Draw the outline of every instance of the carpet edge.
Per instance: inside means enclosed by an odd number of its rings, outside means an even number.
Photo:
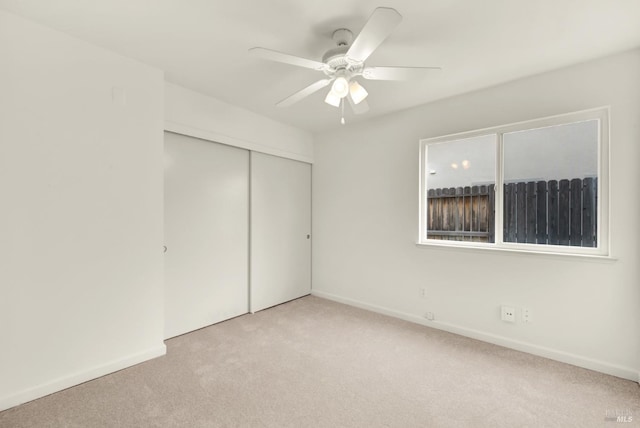
[[[14,407],[86,382],[118,371],[141,363],[164,355],[166,354],[166,346],[163,342],[161,345],[97,366],[32,387],[23,390],[0,398],[0,412]]]
[[[364,302],[317,290],[312,290],[312,295],[318,297],[400,319],[417,324],[485,342],[557,361],[636,382],[640,382],[640,372],[632,368],[625,367],[594,359],[558,350],[508,338],[436,320],[431,321],[411,314]]]

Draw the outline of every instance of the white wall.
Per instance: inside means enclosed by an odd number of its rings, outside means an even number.
[[[317,136],[313,174],[313,293],[377,310],[433,326],[620,376],[638,380],[640,341],[640,228],[639,224],[640,198],[633,197],[640,179],[640,171],[637,166],[640,155],[640,51],[634,51],[429,104]],[[418,139],[439,136],[602,106],[611,105],[611,249],[616,260],[608,261],[581,258],[416,246],[418,227]],[[533,324],[508,324],[499,320],[499,306],[504,303],[533,310]],[[428,311],[435,312],[436,322],[428,322],[422,317]],[[420,298],[419,288],[427,286],[427,299]]]
[[[1,198],[0,225],[0,402],[0,410],[165,353],[163,334],[163,220],[162,216],[163,84],[162,72],[9,14],[0,11],[0,191]]]
[[[167,82],[166,87],[165,126],[166,130],[181,134],[251,150],[310,163],[313,162],[313,138],[312,134],[294,127],[280,123],[244,109],[230,105],[216,99]]]

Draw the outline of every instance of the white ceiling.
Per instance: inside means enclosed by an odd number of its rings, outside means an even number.
[[[275,103],[323,77],[320,72],[254,58],[247,53],[248,48],[259,46],[318,60],[326,50],[335,47],[330,35],[338,28],[350,28],[356,35],[377,6],[396,8],[405,18],[392,34],[367,61],[367,65],[440,66],[444,69],[414,82],[362,81],[369,92],[370,112],[356,117],[347,110],[347,123],[367,119],[417,105],[640,46],[640,0],[389,0],[385,3],[362,0],[36,0],[0,0],[1,8],[164,70],[167,80],[285,123],[314,132],[340,127],[340,110],[323,103],[324,89],[291,107],[278,108]]]

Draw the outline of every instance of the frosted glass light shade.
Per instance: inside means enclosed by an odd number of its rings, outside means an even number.
[[[368,96],[368,92],[356,81],[355,80],[350,83],[350,94],[352,99],[355,104],[359,104],[361,102]]]
[[[341,98],[334,93],[333,90],[330,90],[327,95],[325,99],[326,103],[335,107],[339,107],[340,106]]]
[[[344,98],[349,92],[349,83],[345,77],[340,76],[336,78],[332,86],[331,92],[340,98]]]

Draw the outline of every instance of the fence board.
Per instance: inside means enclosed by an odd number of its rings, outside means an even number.
[[[516,242],[516,183],[509,183],[504,185],[504,225],[503,240],[506,242]]]
[[[570,241],[570,183],[568,179],[564,179],[559,181],[559,204],[558,229],[559,245],[569,245]]]
[[[595,247],[597,243],[596,224],[596,212],[597,206],[596,202],[597,186],[597,179],[593,178],[585,178],[583,182],[583,210],[582,221],[583,225],[582,232],[583,239],[582,242],[582,246],[589,247]]]
[[[471,187],[467,185],[464,189],[464,228],[463,230],[467,231],[471,231]]]
[[[536,243],[541,244],[546,244],[548,236],[547,233],[547,181],[538,181],[536,184]]]
[[[457,210],[455,205],[455,201],[454,197],[456,192],[455,188],[451,187],[448,191],[449,195],[453,198],[448,201],[449,211],[449,225],[448,230],[455,231],[456,229],[456,218]]]
[[[536,224],[537,220],[536,187],[536,182],[526,182],[526,237],[525,242],[530,243],[536,243]]]
[[[436,229],[437,227],[437,222],[438,216],[437,207],[439,203],[435,189],[431,189],[433,190],[432,201],[430,204],[430,212],[432,213],[432,217],[429,220],[429,229]]]
[[[575,246],[582,246],[582,179],[572,179],[570,182],[570,245]]]
[[[559,186],[557,180],[552,180],[548,182],[548,243],[552,245],[559,245]]]
[[[479,213],[479,202],[480,200],[478,196],[479,192],[478,186],[472,186],[471,190],[472,196],[472,212],[471,227],[471,231],[478,231],[480,230],[479,226],[480,222]]]
[[[442,189],[436,189],[436,195],[439,199],[435,200],[437,201],[436,206],[436,215],[437,217],[434,225],[434,229],[438,230],[442,230],[443,222],[443,208],[444,200],[439,198],[442,196]]]
[[[488,232],[488,215],[487,192],[487,187],[488,186],[484,185],[479,187],[479,223],[478,230],[482,232]]]
[[[488,224],[488,231],[489,235],[488,242],[493,243],[495,242],[495,185],[488,185],[488,216],[487,220]]]
[[[450,205],[448,199],[442,199],[442,205],[443,209],[442,214],[442,224],[440,230],[449,230],[449,224],[451,219],[450,212]],[[449,189],[445,187],[442,191],[442,196],[446,198],[449,194]]]
[[[429,216],[427,220],[428,227],[427,225],[428,230],[435,229],[435,224],[437,216],[436,205],[437,207],[438,201],[436,198],[436,193],[435,189],[429,189],[428,194],[428,210]]]
[[[464,231],[463,225],[464,217],[463,191],[463,187],[458,187],[455,192],[456,196],[455,217],[456,222],[455,223],[455,231]],[[465,238],[461,235],[458,240],[462,240]]]
[[[526,183],[522,182],[518,182],[516,185],[516,196],[517,200],[516,205],[516,231],[515,231],[517,242],[521,243],[526,242]]]

